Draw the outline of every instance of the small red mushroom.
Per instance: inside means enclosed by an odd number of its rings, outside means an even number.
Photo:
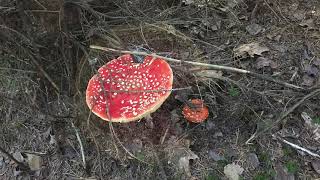
[[[86,100],[87,104],[94,114],[107,121],[118,122],[128,122],[137,120],[147,116],[158,109],[171,93],[173,78],[173,74],[169,64],[163,59],[146,56],[143,63],[135,63],[131,55],[128,53],[109,62],[97,70],[99,72],[91,78],[88,84],[86,94]]]
[[[192,108],[190,107],[186,104],[183,108],[182,114],[183,114],[185,119],[191,122],[196,123],[200,123],[207,119],[209,115],[209,111],[207,106],[205,105],[201,99],[192,99],[190,103],[194,105],[196,107]]]

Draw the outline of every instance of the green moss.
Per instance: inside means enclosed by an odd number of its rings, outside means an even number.
[[[212,173],[208,174],[205,178],[205,180],[219,180],[220,178],[216,175]]]
[[[236,97],[240,95],[240,90],[237,88],[232,86],[232,88],[231,86],[228,90],[228,94],[232,97]]]
[[[258,172],[253,178],[253,180],[268,180],[273,178],[275,174],[274,170],[272,169],[270,169],[266,171]]]
[[[285,165],[289,173],[293,173],[293,174],[297,172],[298,170],[298,166],[297,162],[293,161],[287,161]]]
[[[135,154],[136,158],[142,161],[144,161],[146,158],[144,153],[140,152]]]
[[[226,160],[221,160],[217,161],[217,163],[219,168],[224,168],[228,163],[228,161]]]
[[[289,147],[285,147],[284,146],[283,151],[285,157],[290,157],[294,155],[294,151],[290,148]]]
[[[313,123],[318,124],[320,125],[320,117],[315,117],[317,118],[313,118],[312,121]]]

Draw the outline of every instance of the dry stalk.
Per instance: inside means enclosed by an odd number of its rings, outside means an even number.
[[[73,128],[75,131],[77,139],[79,143],[81,154],[83,165],[84,169],[85,169],[87,168],[86,163],[86,161],[84,151],[83,145],[79,134],[79,131],[75,126],[73,122],[71,122],[71,124]]]

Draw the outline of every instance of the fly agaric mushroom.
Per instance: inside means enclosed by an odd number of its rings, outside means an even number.
[[[99,72],[91,78],[88,84],[86,94],[86,102],[92,112],[104,120],[114,122],[131,122],[148,116],[159,108],[171,93],[173,78],[173,74],[169,64],[165,60],[147,55],[142,63],[135,63],[131,55],[128,53],[109,62],[97,70]]]
[[[200,123],[207,119],[209,115],[209,111],[207,105],[206,107],[201,99],[192,99],[191,102],[195,107],[194,108],[190,107],[186,104],[183,108],[182,114],[183,114],[185,119],[191,122],[196,123]]]

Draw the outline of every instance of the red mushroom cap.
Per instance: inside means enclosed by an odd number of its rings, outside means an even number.
[[[209,115],[209,111],[207,105],[206,107],[201,99],[192,99],[191,102],[196,108],[193,109],[191,108],[187,105],[186,104],[183,108],[182,114],[183,114],[185,119],[191,122],[196,123],[200,123],[207,119]]]
[[[86,100],[87,104],[94,114],[105,120],[115,122],[128,122],[140,119],[157,110],[171,93],[173,78],[173,74],[169,64],[165,60],[148,56],[145,58],[143,63],[134,63],[132,56],[130,54],[126,54],[115,59],[98,69],[98,74],[94,75],[90,80],[87,87],[86,96]]]

